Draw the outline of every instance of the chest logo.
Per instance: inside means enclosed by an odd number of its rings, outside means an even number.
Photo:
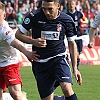
[[[57,31],[60,32],[62,31],[62,25],[61,24],[57,24]]]
[[[46,39],[49,40],[59,40],[60,32],[52,31],[41,31],[41,37]]]

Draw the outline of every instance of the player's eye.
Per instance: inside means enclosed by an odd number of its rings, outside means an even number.
[[[49,12],[50,11],[54,10],[52,8],[48,8]]]
[[[42,7],[42,8],[45,12],[46,10],[51,11],[54,9],[50,8],[46,8]]]

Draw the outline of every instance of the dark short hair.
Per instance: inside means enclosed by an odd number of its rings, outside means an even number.
[[[55,2],[59,3],[59,0],[43,0],[41,1],[50,2]]]

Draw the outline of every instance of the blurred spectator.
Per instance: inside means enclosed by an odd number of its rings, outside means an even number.
[[[89,11],[90,13],[90,5],[88,0],[80,0],[81,6],[83,10],[83,12],[88,12]]]
[[[37,10],[37,2],[32,2],[30,3],[30,7],[32,10],[34,10],[32,9]]]
[[[93,1],[92,5],[91,6],[91,11],[94,15],[95,16],[97,14],[98,10],[98,5],[96,1]]]
[[[26,9],[26,4],[24,2],[22,5],[22,12],[24,16],[25,16],[25,15],[28,11],[28,9]]]
[[[25,0],[25,4],[26,6],[25,5],[27,12],[30,7],[30,0]]]
[[[18,8],[18,12],[16,12],[17,20],[18,24],[21,24],[23,20],[24,17],[22,12],[22,8],[20,8],[22,7]]]
[[[1,1],[4,3],[5,3],[6,7],[7,7],[6,11],[7,15],[7,19],[16,18],[16,16],[18,17],[17,20],[20,19],[18,23],[21,23],[21,19],[20,18],[22,15],[23,13],[23,19],[32,9],[36,10],[36,9],[41,7],[41,2],[42,0],[0,0]],[[99,12],[100,12],[100,0],[76,0],[77,2],[77,3],[76,7],[77,11],[81,11],[87,18],[89,22],[89,25],[84,27],[88,27],[88,28],[90,27],[95,15]],[[59,1],[61,5],[60,10],[66,13],[67,13],[68,9],[68,5],[67,4],[68,0],[59,0]],[[82,28],[84,25],[85,24],[81,24]],[[17,12],[21,10],[23,12],[19,12],[19,13]],[[7,6],[10,5],[9,7]]]
[[[8,4],[6,3],[11,1],[10,0],[0,0],[2,2],[6,5]]]
[[[22,7],[23,1],[22,0],[18,0],[18,7]]]
[[[6,11],[6,16],[7,20],[16,19],[16,14],[14,9],[11,5],[11,2],[7,2],[7,5],[5,9]]]
[[[15,0],[14,4],[14,8],[17,13],[18,10],[19,5],[18,7],[18,1],[20,0]]]
[[[40,8],[41,6],[42,0],[37,0],[37,8]]]
[[[33,2],[33,9],[36,10],[37,10],[37,2]]]
[[[60,10],[66,13],[67,13],[68,9],[67,3],[68,1],[67,0],[63,0],[63,2],[61,2],[61,5]]]
[[[91,29],[89,28],[91,27],[94,17],[93,13],[90,11],[86,12],[84,12],[84,14],[87,18],[89,23],[88,24],[87,28]]]
[[[77,11],[81,11],[82,9],[81,3],[80,0],[77,0],[76,7]]]

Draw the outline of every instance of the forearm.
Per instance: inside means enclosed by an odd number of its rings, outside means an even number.
[[[28,50],[25,48],[24,44],[19,41],[20,40],[14,39],[11,44],[11,46],[12,46],[17,49],[24,54],[27,55]]]
[[[32,44],[34,40],[35,39],[30,38],[32,37],[27,36],[20,32],[20,30],[18,29],[15,35],[17,39],[23,42],[28,44]]]
[[[95,28],[90,28],[89,37],[90,42],[93,42],[94,40],[94,38],[96,30]]]
[[[21,41],[22,42],[29,44],[31,44],[37,47],[46,47],[47,43],[46,44],[46,39],[44,38],[38,38],[34,39],[30,37],[25,35],[26,34],[20,33],[22,32],[18,29],[15,35],[17,39]]]
[[[75,71],[73,70],[77,68],[77,47],[75,42],[73,41],[74,42],[70,42],[68,43],[70,56],[72,64],[73,71]]]

